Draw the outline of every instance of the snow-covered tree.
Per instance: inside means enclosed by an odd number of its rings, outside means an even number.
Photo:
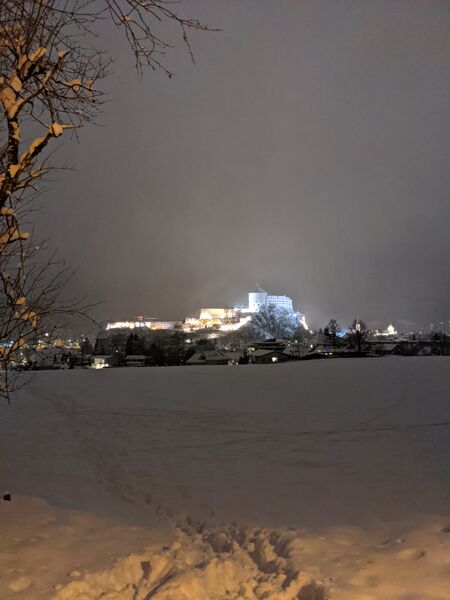
[[[252,316],[252,320],[251,325],[255,335],[260,338],[287,338],[292,337],[299,328],[300,324],[299,314],[293,312],[283,308],[272,305],[269,305],[262,308]]]
[[[30,237],[30,224],[36,195],[42,182],[51,170],[50,157],[56,143],[69,134],[76,135],[81,127],[95,120],[102,106],[104,96],[99,84],[107,74],[112,57],[97,47],[99,29],[109,22],[126,36],[137,70],[142,72],[144,67],[161,68],[170,76],[170,71],[162,63],[167,44],[159,29],[171,23],[180,29],[182,38],[191,54],[187,33],[189,29],[208,29],[196,20],[182,17],[172,0],[1,0],[0,5],[0,357],[0,395],[8,397],[13,385],[9,376],[10,368],[19,357],[24,348],[36,344],[43,333],[48,332],[54,313],[82,312],[80,304],[58,304],[59,291],[69,274],[58,262],[51,259],[43,263],[39,257],[39,246]]]

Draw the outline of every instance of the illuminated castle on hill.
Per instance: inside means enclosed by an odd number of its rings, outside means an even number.
[[[214,327],[224,331],[234,331],[239,329],[250,322],[253,314],[258,312],[265,307],[273,306],[279,309],[283,309],[298,317],[299,324],[308,329],[304,315],[302,313],[294,311],[292,299],[288,296],[284,295],[271,295],[259,286],[253,291],[248,293],[248,306],[237,306],[233,308],[203,308],[201,309],[199,318],[193,317],[187,318],[184,323],[183,328],[187,331],[192,331],[197,329]]]
[[[285,295],[271,295],[259,286],[253,291],[248,293],[248,306],[242,306],[219,308],[201,308],[199,317],[188,317],[181,322],[159,321],[151,318],[139,317],[132,319],[108,323],[105,329],[131,329],[140,328],[150,330],[173,329],[181,329],[186,332],[190,332],[202,329],[214,328],[224,332],[237,330],[250,322],[253,315],[266,307],[272,306],[286,311],[297,316],[299,324],[308,329],[304,315],[294,311],[292,298]]]
[[[254,313],[258,312],[262,307],[273,306],[293,312],[293,302],[291,298],[285,295],[270,295],[258,285],[256,289],[248,294],[248,309],[243,309],[247,312]]]

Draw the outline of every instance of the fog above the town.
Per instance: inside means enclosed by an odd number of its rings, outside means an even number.
[[[321,327],[331,316],[346,325],[357,316],[378,327],[391,321],[401,326],[424,326],[449,319],[450,129],[450,19],[447,0],[276,1],[194,0],[182,3],[180,10],[224,31],[217,33],[197,33],[190,36],[197,64],[193,65],[175,32],[166,32],[179,46],[167,54],[166,63],[176,74],[172,79],[148,70],[141,81],[132,68],[132,58],[117,33],[105,31],[104,44],[115,51],[114,73],[103,83],[109,99],[99,127],[85,127],[77,142],[65,142],[52,161],[76,166],[77,172],[61,172],[46,194],[35,231],[79,271],[67,289],[67,294],[85,296],[89,301],[105,300],[95,316],[114,319],[140,314],[166,319],[182,318],[204,306],[224,306],[246,301],[246,294],[259,283],[271,293],[289,294],[312,326]]]

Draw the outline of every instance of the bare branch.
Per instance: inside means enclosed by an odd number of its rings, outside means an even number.
[[[11,367],[22,359],[25,350],[35,349],[43,334],[53,329],[52,321],[56,316],[85,314],[86,306],[83,302],[61,302],[59,295],[61,289],[73,272],[53,256],[46,260],[41,259],[40,250],[27,230],[33,210],[35,195],[42,191],[42,182],[54,170],[49,161],[56,139],[63,137],[67,130],[75,132],[88,123],[94,123],[102,108],[105,98],[100,84],[109,71],[112,58],[97,47],[97,30],[103,22],[112,23],[126,38],[139,74],[147,66],[153,69],[160,68],[170,76],[171,72],[162,64],[164,54],[170,45],[161,34],[160,26],[170,23],[177,27],[192,60],[194,59],[188,36],[189,31],[210,29],[198,21],[181,15],[181,3],[165,0],[1,0],[0,5],[0,396],[8,397],[14,386],[14,377],[10,376]]]

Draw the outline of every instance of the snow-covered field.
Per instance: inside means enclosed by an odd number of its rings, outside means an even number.
[[[0,502],[0,598],[78,600],[323,600],[450,600],[450,362],[448,358],[386,358],[289,363],[270,366],[209,367],[92,370],[38,373],[10,406],[0,405],[0,489],[13,491],[13,502]]]

